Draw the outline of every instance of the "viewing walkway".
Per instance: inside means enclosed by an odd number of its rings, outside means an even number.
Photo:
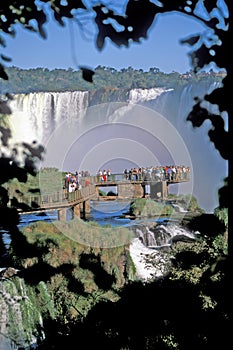
[[[125,174],[113,174],[108,177],[106,181],[100,181],[98,176],[91,176],[80,179],[81,189],[77,189],[73,192],[70,192],[66,189],[54,193],[37,195],[25,195],[18,199],[18,203],[22,203],[22,212],[24,212],[58,210],[58,216],[59,220],[66,220],[66,212],[67,208],[72,208],[74,214],[85,219],[85,214],[90,211],[90,200],[97,200],[100,198],[99,189],[104,189],[108,187],[116,187],[116,198],[123,199],[145,198],[149,197],[156,200],[167,199],[168,195],[168,189],[169,185],[185,182],[189,181],[189,174],[183,178],[178,178],[175,180],[144,179],[132,180],[126,179]]]

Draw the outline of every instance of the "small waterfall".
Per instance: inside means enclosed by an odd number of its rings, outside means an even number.
[[[171,203],[172,207],[174,207],[177,212],[184,213],[188,212],[188,211],[184,209],[184,208],[177,204],[173,203],[172,205]]]
[[[179,240],[182,241],[195,241],[197,233],[190,231],[186,228],[184,228],[179,225],[175,223],[162,223],[160,224],[156,224],[150,228],[145,224],[133,226],[131,229],[135,232],[135,235],[146,247],[160,249],[164,247],[170,246],[174,242]]]
[[[130,254],[131,256],[137,271],[137,277],[138,279],[146,282],[157,277],[162,277],[166,269],[166,262],[161,256],[158,251],[149,248],[144,245],[138,238],[134,238],[130,245]]]
[[[190,231],[186,228],[180,226],[174,223],[169,223],[166,225],[157,225],[154,230],[155,237],[159,237],[158,242],[164,244],[171,244],[177,241],[181,241],[190,242],[195,241],[197,236],[200,232],[194,232]]]
[[[137,227],[135,231],[136,235],[143,244],[143,245],[147,247],[150,246],[156,246],[157,244],[154,234],[150,229],[146,226],[144,231],[138,228]]]
[[[171,91],[171,89],[157,88],[152,88],[150,89],[134,89],[130,90],[128,102],[129,100],[129,103],[139,103],[147,101],[156,100],[160,95],[169,91]]]
[[[135,236],[130,245],[130,253],[136,267],[138,279],[145,281],[149,281],[161,276],[166,272],[166,268],[169,262],[169,256],[166,257],[160,254],[162,249],[170,249],[170,246],[177,241],[190,242],[195,241],[200,232],[193,232],[174,223],[150,224],[150,228],[146,223],[132,226],[131,228],[134,232]]]
[[[147,247],[148,246],[152,246],[157,245],[157,243],[153,232],[148,229],[150,228],[146,227],[146,231],[145,235],[146,239],[145,239]]]

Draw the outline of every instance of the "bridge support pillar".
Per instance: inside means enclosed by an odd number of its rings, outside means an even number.
[[[168,185],[167,181],[162,181],[162,190],[163,196],[162,194],[163,198],[163,199],[167,199],[168,197]]]
[[[80,210],[84,213],[90,213],[91,209],[91,207],[90,200],[87,200],[83,202],[82,205],[82,210]]]
[[[61,221],[66,221],[66,219],[67,209],[65,208],[61,208],[63,209],[58,209],[58,220]]]
[[[163,199],[161,200],[167,199],[168,195],[168,188],[167,181],[158,181],[160,182],[151,183],[150,186],[150,197],[154,199]]]
[[[81,203],[76,205],[73,210],[74,214],[84,219],[86,218],[86,213],[90,213],[91,209],[90,200],[86,200]]]
[[[76,216],[79,218],[81,217],[80,210],[80,205],[78,204],[72,207],[73,215],[73,219],[75,215]]]

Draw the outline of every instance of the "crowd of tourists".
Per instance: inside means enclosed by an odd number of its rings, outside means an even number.
[[[127,169],[124,170],[124,175],[126,180],[131,180],[135,181],[139,180],[148,181],[177,181],[188,180],[189,178],[190,171],[190,167],[189,167],[182,165],[167,165],[163,166],[159,166],[153,167],[154,166],[146,167],[134,167],[129,170]]]
[[[76,191],[74,190],[79,190],[82,188],[81,181],[82,178],[90,176],[90,175],[89,171],[79,171],[81,172],[76,171],[75,174],[70,173],[72,172],[67,172],[65,176],[65,179],[64,188],[70,192],[70,193]]]
[[[123,174],[125,180],[134,181],[166,181],[164,180],[171,181],[177,181],[188,180],[190,172],[190,167],[182,165],[166,165],[164,166],[159,166],[153,167],[155,166],[145,167],[135,167],[128,169],[124,169]],[[112,180],[112,173],[110,169],[105,170],[98,170],[97,176],[98,182],[106,182]]]
[[[190,171],[190,167],[182,165],[166,165],[164,166],[160,166],[152,167],[154,166],[146,167],[135,167],[128,169],[124,169],[122,179],[132,181],[182,181],[189,180]],[[89,177],[90,175],[89,171],[76,171],[74,175],[68,171],[65,176],[65,183],[64,187],[69,191],[67,192],[73,192],[78,189],[82,189],[81,180],[82,178]],[[98,170],[97,175],[97,182],[105,182],[113,180],[112,173],[110,169]]]
[[[98,180],[100,182],[106,182],[111,180],[112,179],[111,177],[112,173],[110,169],[105,170],[105,169],[103,170],[99,170],[97,174]]]

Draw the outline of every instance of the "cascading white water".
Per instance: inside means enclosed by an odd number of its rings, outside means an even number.
[[[129,103],[136,103],[148,101],[157,99],[160,95],[169,91],[172,91],[173,89],[156,88],[153,88],[149,89],[132,89],[129,94],[129,100],[128,98]]]
[[[175,209],[177,212],[184,213],[188,212],[188,211],[179,205],[174,203],[172,205]]]
[[[84,115],[88,106],[88,92],[77,91],[73,92],[45,92],[14,95],[14,99],[10,104],[13,113],[10,117],[10,121],[12,125],[13,133],[13,140],[17,142],[23,141],[26,142],[31,142],[35,140],[39,143],[45,144],[52,132],[65,120],[69,121],[72,124],[81,123]]]
[[[135,232],[135,236],[130,245],[130,253],[135,265],[138,279],[147,282],[161,276],[165,273],[169,260],[169,256],[162,256],[159,251],[164,248],[168,249],[175,241],[186,241],[191,242],[196,240],[200,233],[191,231],[174,223],[163,224],[159,224],[149,228],[146,223],[140,225],[132,226],[132,230]]]
[[[166,268],[166,263],[161,257],[158,251],[153,250],[145,246],[138,238],[134,238],[130,245],[130,254],[136,268],[137,274],[137,279],[147,282],[163,275]]]

